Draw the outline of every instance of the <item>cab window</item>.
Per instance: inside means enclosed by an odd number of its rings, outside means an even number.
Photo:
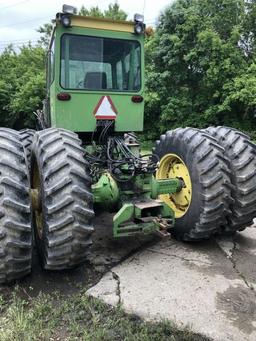
[[[60,82],[62,87],[66,89],[104,90],[115,91],[139,91],[141,87],[141,52],[139,42],[134,40],[126,40],[75,35],[65,34],[62,36],[61,53],[61,77]]]

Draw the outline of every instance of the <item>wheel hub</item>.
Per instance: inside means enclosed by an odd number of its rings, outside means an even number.
[[[156,178],[159,179],[178,178],[182,180],[184,184],[183,188],[179,192],[170,194],[164,194],[159,196],[160,199],[165,202],[168,206],[172,208],[175,214],[175,218],[181,218],[187,211],[190,205],[192,198],[192,186],[188,168],[181,158],[175,154],[166,154],[160,161],[159,169],[156,174]]]

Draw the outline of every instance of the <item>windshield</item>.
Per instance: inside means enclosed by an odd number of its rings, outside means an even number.
[[[139,41],[104,38],[85,36],[64,34],[62,38],[61,51],[61,86],[66,89],[106,90],[115,91],[139,91],[141,87],[141,56]]]

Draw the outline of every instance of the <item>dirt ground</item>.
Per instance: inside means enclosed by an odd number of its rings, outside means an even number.
[[[82,288],[88,288],[97,283],[103,275],[111,268],[127,258],[132,254],[145,246],[158,241],[160,239],[154,236],[137,238],[132,238],[116,240],[112,238],[112,215],[104,212],[104,214],[98,214],[94,220],[95,232],[93,236],[93,245],[91,255],[87,263],[73,270],[56,272],[44,271],[41,267],[35,249],[33,257],[33,269],[31,274],[16,283],[0,286],[0,294],[7,295],[11,293],[15,284],[18,284],[20,288],[20,294],[25,295],[36,296],[40,293],[52,293],[58,291],[64,294],[69,294],[78,291]]]

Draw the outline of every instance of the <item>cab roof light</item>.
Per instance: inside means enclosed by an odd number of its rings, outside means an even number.
[[[140,35],[144,33],[145,31],[144,16],[140,14],[135,14],[134,17],[134,23],[135,21],[134,29],[134,33],[138,35]]]
[[[67,15],[65,14],[61,16],[61,21],[64,27],[70,27],[71,25],[71,20],[70,15]]]
[[[62,8],[62,13],[65,14],[70,14],[72,15],[77,13],[77,8],[66,4],[64,4]]]
[[[140,14],[136,13],[134,16],[134,21],[137,22],[143,23],[144,21],[144,16]]]
[[[67,28],[71,26],[71,17],[77,13],[77,9],[75,7],[68,5],[64,4],[62,8],[62,12],[56,14],[56,18],[55,22],[61,22],[63,26]]]

